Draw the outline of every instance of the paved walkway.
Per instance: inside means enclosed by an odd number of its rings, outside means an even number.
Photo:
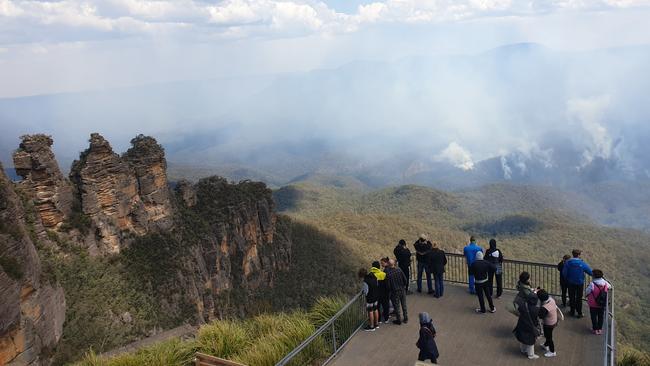
[[[187,324],[185,324],[180,326],[154,335],[115,349],[100,354],[100,358],[111,358],[122,354],[135,352],[143,348],[145,348],[157,343],[173,338],[181,338],[189,336],[193,336],[196,332],[197,328]]]
[[[376,332],[358,332],[329,365],[346,366],[372,365],[379,366],[412,366],[417,359],[418,350],[415,345],[418,337],[418,312],[427,311],[432,317],[438,334],[436,339],[441,356],[438,361],[440,365],[497,365],[501,366],[516,365],[602,365],[603,337],[590,334],[590,323],[588,316],[582,319],[568,318],[555,329],[554,336],[558,357],[546,359],[541,348],[536,345],[535,352],[542,357],[536,360],[528,360],[520,354],[518,344],[512,332],[517,320],[515,316],[505,310],[505,303],[513,301],[514,293],[506,292],[502,298],[494,301],[498,312],[478,315],[473,311],[478,305],[477,297],[466,292],[466,286],[455,285],[446,283],[445,296],[439,300],[430,296],[415,294],[407,296],[410,322],[405,325],[382,324]]]

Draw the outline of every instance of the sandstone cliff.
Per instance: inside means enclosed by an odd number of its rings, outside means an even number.
[[[54,228],[60,225],[69,214],[72,207],[72,190],[69,183],[62,174],[51,150],[52,140],[49,136],[38,134],[36,135],[26,135],[21,137],[22,141],[13,156],[14,163],[17,174],[23,178],[21,184],[27,187],[26,191],[30,192],[33,198],[43,226],[47,228]]]
[[[25,224],[25,213],[21,203],[0,165],[0,349],[0,365],[38,365],[46,363],[41,354],[55,346],[61,337],[65,314],[65,302],[63,288],[42,281],[41,262]],[[44,187],[35,182],[44,182],[41,178],[58,172],[46,160],[48,154],[42,150],[35,150],[26,143],[25,150],[33,154],[37,152],[44,153],[31,161],[33,169],[26,176],[31,187]],[[60,216],[45,214],[41,206],[36,206],[41,218],[51,219]],[[44,202],[52,203],[56,209],[56,200]],[[47,221],[43,223],[53,224],[57,220]],[[50,176],[50,182],[57,182]],[[52,185],[45,184],[46,187],[52,188]]]

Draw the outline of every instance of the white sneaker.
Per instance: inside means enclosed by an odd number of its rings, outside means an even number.
[[[538,355],[534,354],[529,356],[528,355],[528,359],[534,360],[532,359],[538,359],[539,357]]]
[[[545,353],[544,356],[547,357],[554,357],[556,356],[556,352],[551,352],[549,351]]]

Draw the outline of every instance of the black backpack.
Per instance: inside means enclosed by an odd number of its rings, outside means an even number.
[[[595,284],[593,285],[599,289],[599,293],[595,298],[596,304],[601,307],[605,308],[607,304],[607,297],[608,295],[606,290],[607,286],[606,285],[602,287],[599,286]]]

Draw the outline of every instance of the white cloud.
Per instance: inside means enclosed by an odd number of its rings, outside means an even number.
[[[472,159],[471,153],[467,150],[454,141],[449,144],[445,149],[433,158],[434,161],[447,162],[461,169],[466,170],[470,170],[474,169],[474,163]]]

